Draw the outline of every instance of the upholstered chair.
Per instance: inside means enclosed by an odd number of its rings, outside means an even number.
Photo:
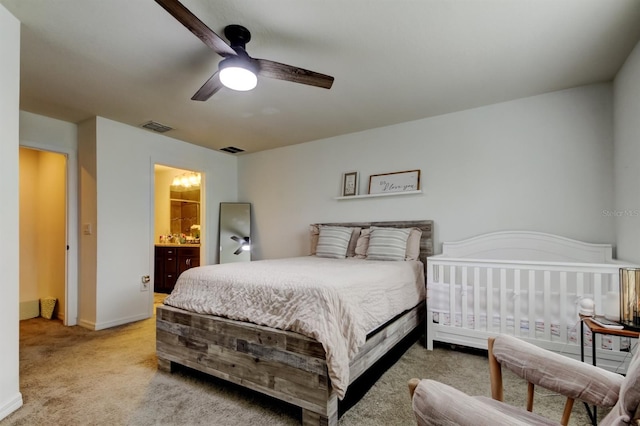
[[[568,424],[574,401],[579,400],[594,406],[612,408],[601,422],[601,426],[630,424],[640,426],[640,349],[636,351],[629,365],[626,377],[546,350],[511,336],[501,335],[489,340],[489,363],[492,398],[482,397],[471,397],[447,385],[431,380],[410,379],[409,386],[413,409],[418,425],[549,425]],[[567,400],[559,423],[532,412],[535,385],[565,396]],[[528,397],[526,410],[503,403],[502,368],[508,369],[528,382]]]

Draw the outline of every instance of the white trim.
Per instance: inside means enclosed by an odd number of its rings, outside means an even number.
[[[145,313],[143,314],[136,315],[129,317],[122,318],[106,322],[100,322],[92,323],[93,327],[92,329],[96,331],[111,328],[116,326],[123,325],[131,323],[138,321],[145,320],[151,318]],[[85,322],[85,324],[90,324],[89,322]],[[89,326],[85,328],[90,328]]]
[[[22,394],[19,392],[11,398],[4,402],[0,404],[0,421],[6,417],[21,407],[23,404]]]
[[[148,311],[149,317],[153,316],[154,293],[155,281],[155,164],[152,158],[150,164],[150,178],[149,203],[150,207],[149,212],[149,230],[150,246],[151,248],[149,254],[149,274],[150,280],[149,285]]]
[[[92,321],[88,321],[83,319],[80,319],[77,325],[90,330],[96,330],[96,323]]]
[[[57,146],[20,140],[20,147],[29,148],[50,152],[60,153],[67,157],[66,161],[67,203],[66,209],[67,223],[67,243],[70,249],[66,251],[66,274],[65,297],[65,311],[63,315],[65,326],[72,326],[77,325],[78,309],[78,221],[78,168],[77,151],[73,149]]]

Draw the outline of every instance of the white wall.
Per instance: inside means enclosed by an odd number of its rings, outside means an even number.
[[[615,220],[616,224],[617,254],[618,258],[633,262],[640,263],[640,119],[640,43],[638,43],[614,80],[614,128],[615,150],[615,206],[611,220]]]
[[[159,242],[160,235],[166,235],[171,234],[170,193],[170,186],[173,180],[175,173],[174,171],[167,169],[155,170],[155,218],[154,241]]]
[[[434,219],[436,252],[441,252],[441,241],[452,241],[492,231],[513,229],[542,231],[591,242],[614,243],[614,223],[601,213],[613,205],[612,89],[610,84],[600,84],[556,92],[411,122],[243,156],[239,156],[239,200],[253,203],[254,227],[254,258],[272,258],[308,254],[307,224],[315,222]],[[368,175],[420,168],[423,194],[419,195],[337,201],[332,198],[340,193],[341,173],[356,170],[361,174],[360,193],[367,193]]]
[[[42,149],[46,149],[58,152],[77,151],[77,126],[76,124],[63,121],[24,111],[20,111],[20,145],[25,146]]]
[[[79,186],[78,190],[79,196],[78,211],[80,234],[79,240],[78,271],[78,324],[88,328],[94,328],[97,315],[97,289],[96,285],[97,267],[97,208],[96,135],[97,123],[95,118],[81,123],[78,127],[78,167],[79,173],[78,180]],[[115,270],[119,265],[114,265]]]
[[[21,303],[39,299],[37,261],[36,257],[37,253],[38,195],[37,181],[38,173],[38,151],[19,148],[19,213],[20,217],[19,234],[19,263],[20,267],[19,276],[20,281],[19,290]]]
[[[140,292],[141,276],[153,274],[153,256],[154,228],[150,220],[154,214],[154,163],[203,172],[202,214],[205,219],[203,233],[202,264],[217,263],[217,253],[213,248],[217,246],[218,207],[221,201],[235,201],[237,194],[237,162],[235,157],[186,143],[161,135],[99,117],[79,126],[79,146],[81,170],[87,170],[81,177],[81,224],[92,223],[97,237],[94,245],[88,240],[85,251],[85,235],[80,236],[82,256],[87,256],[87,265],[82,260],[83,268],[95,262],[95,270],[86,275],[82,273],[81,296],[86,286],[89,294],[95,289],[96,312],[88,312],[80,318],[81,325],[91,328],[100,329],[136,320],[150,317],[152,308],[150,292]],[[87,181],[89,193],[85,201],[83,178]],[[95,171],[91,170],[91,159],[95,159]],[[91,188],[95,178],[95,189]]]
[[[66,275],[66,159],[65,155],[49,152],[39,152],[38,189],[38,198],[40,202],[37,207],[39,214],[39,220],[37,224],[38,234],[38,248],[37,252],[38,266],[38,284],[40,298],[53,297],[57,299],[55,313],[61,320],[64,316],[66,301],[65,293]]]
[[[8,12],[4,6],[0,5],[0,68],[0,198],[3,204],[0,210],[0,233],[4,241],[17,241],[19,236],[19,199],[18,192],[19,102],[20,22]],[[2,297],[0,297],[0,334],[2,341],[2,349],[0,355],[0,420],[22,406],[22,397],[19,391],[19,320],[19,262],[18,251],[14,248],[3,250],[0,259],[0,271],[2,271]]]

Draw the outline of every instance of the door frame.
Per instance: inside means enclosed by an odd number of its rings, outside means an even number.
[[[201,174],[200,193],[200,225],[204,233],[201,232],[200,241],[200,253],[201,265],[206,264],[202,261],[206,259],[208,247],[207,238],[209,234],[206,217],[207,212],[206,203],[206,177],[207,173],[198,165],[178,160],[163,158],[154,154],[150,159],[149,172],[150,179],[149,204],[150,208],[149,217],[150,218],[149,229],[150,251],[149,264],[150,275],[151,281],[149,303],[149,310],[151,317],[153,314],[154,295],[153,288],[153,284],[155,281],[155,212],[155,165],[160,165],[177,169],[192,171]]]
[[[54,153],[65,155],[66,159],[66,237],[68,249],[65,252],[65,298],[64,319],[63,324],[66,326],[72,326],[77,325],[78,309],[78,226],[78,172],[77,151],[73,149],[69,148],[26,141],[20,141],[19,147]]]

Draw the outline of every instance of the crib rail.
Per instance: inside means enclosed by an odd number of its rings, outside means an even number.
[[[495,260],[456,258],[441,255],[428,258],[427,268],[427,301],[428,313],[427,346],[432,349],[434,339],[446,342],[444,327],[456,328],[449,343],[459,343],[477,347],[486,346],[486,336],[502,333],[510,334],[535,342],[548,342],[540,345],[551,349],[571,344],[579,348],[578,312],[580,299],[587,297],[595,300],[595,314],[615,314],[618,308],[619,270],[626,263],[572,263],[562,262]],[[611,349],[619,350],[619,338]],[[441,315],[438,321],[434,321],[434,315]],[[574,336],[570,335],[573,326]]]

